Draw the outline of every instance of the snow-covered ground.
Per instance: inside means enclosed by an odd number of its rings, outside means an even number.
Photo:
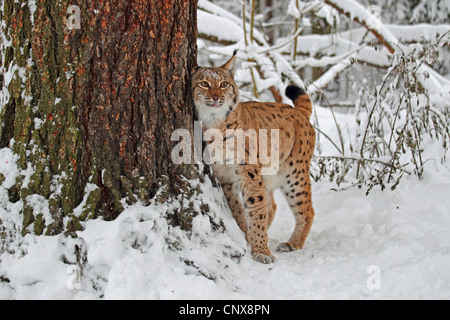
[[[273,264],[263,265],[253,261],[243,235],[228,211],[219,205],[220,193],[208,185],[204,186],[206,200],[213,213],[213,220],[220,216],[226,229],[224,233],[212,229],[210,219],[205,216],[197,216],[193,222],[193,234],[189,237],[179,230],[168,226],[163,214],[170,204],[146,207],[138,204],[127,208],[115,221],[109,222],[98,220],[88,221],[76,240],[62,235],[50,237],[29,235],[11,240],[10,248],[13,253],[3,252],[0,256],[0,299],[407,299],[450,299],[450,173],[446,166],[429,161],[422,182],[415,177],[406,177],[395,191],[381,191],[375,187],[367,197],[364,189],[353,188],[343,191],[329,191],[335,186],[327,182],[313,183],[313,199],[316,215],[310,235],[303,250],[291,253],[275,253],[277,260]],[[6,179],[0,189],[0,218],[10,231],[22,221],[18,214],[20,206],[6,203],[5,188],[16,173],[14,159],[6,148],[0,151],[0,170]],[[277,193],[277,215],[269,232],[271,249],[275,250],[278,244],[288,238],[293,227],[293,218],[281,194]],[[324,122],[329,116],[326,110],[318,108],[319,116]],[[338,121],[344,121],[347,116],[338,114]],[[83,261],[82,270],[77,266],[77,261]]]

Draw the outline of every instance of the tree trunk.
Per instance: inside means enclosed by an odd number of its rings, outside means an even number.
[[[123,209],[122,200],[133,203],[139,200],[148,203],[163,185],[166,192],[158,193],[160,202],[192,191],[184,178],[195,178],[200,175],[192,165],[174,165],[170,159],[172,147],[171,134],[177,128],[193,129],[193,111],[190,93],[190,72],[196,64],[197,0],[88,0],[2,0],[0,15],[3,35],[0,39],[1,92],[0,147],[11,147],[18,158],[18,164],[23,173],[15,186],[9,189],[10,202],[23,201],[23,232],[54,234],[64,231],[72,232],[81,229],[80,221],[101,216],[107,219],[115,219]],[[182,210],[174,215],[174,223],[189,229],[189,217]],[[76,11],[68,10],[69,6],[79,7],[80,28],[71,29],[78,18]],[[36,194],[44,205],[44,209],[35,205]],[[44,213],[48,209],[51,219]]]

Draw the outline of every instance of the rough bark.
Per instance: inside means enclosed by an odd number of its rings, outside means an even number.
[[[170,139],[172,131],[178,128],[192,129],[193,112],[190,94],[190,72],[196,63],[196,0],[115,0],[101,1],[37,0],[34,12],[30,11],[27,0],[4,0],[1,16],[6,41],[1,46],[6,58],[1,63],[3,73],[15,70],[15,75],[8,84],[0,77],[0,88],[5,85],[8,93],[1,107],[0,147],[10,146],[19,157],[18,163],[23,172],[32,172],[30,179],[18,179],[16,186],[9,190],[11,201],[24,201],[23,218],[23,231],[50,234],[81,229],[80,221],[101,216],[107,219],[115,219],[123,209],[121,200],[149,202],[163,184],[167,191],[159,201],[185,193],[193,192],[183,178],[194,178],[199,175],[192,165],[173,165],[169,156],[174,143]],[[53,219],[52,225],[42,219],[44,215],[28,204],[28,196],[38,194],[47,203]],[[81,13],[81,29],[67,29],[68,5],[78,5]],[[175,214],[175,223],[183,223],[183,211]]]

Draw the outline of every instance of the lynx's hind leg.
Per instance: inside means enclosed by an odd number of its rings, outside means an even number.
[[[267,193],[268,198],[267,207],[267,227],[268,229],[271,225],[275,216],[277,206],[276,205],[272,191],[268,192]]]
[[[303,248],[304,245],[311,228],[314,216],[314,210],[312,206],[311,193],[311,184],[309,176],[309,169],[305,166],[295,166],[291,172],[287,176],[285,185],[283,185],[281,189],[286,198],[295,218],[295,228],[288,242],[282,243],[277,247],[277,251],[285,252],[297,250]]]

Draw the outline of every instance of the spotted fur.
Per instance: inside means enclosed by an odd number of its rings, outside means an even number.
[[[311,185],[309,175],[309,168],[315,141],[315,131],[309,121],[311,110],[311,102],[303,89],[293,86],[287,88],[286,95],[293,100],[295,108],[287,104],[252,102],[240,103],[238,87],[233,79],[236,56],[234,55],[227,63],[218,68],[199,68],[193,74],[193,91],[196,113],[203,125],[203,129],[216,128],[221,130],[225,141],[227,129],[255,129],[259,135],[259,129],[279,129],[279,169],[276,175],[262,175],[261,171],[264,167],[259,160],[255,165],[247,161],[242,164],[213,164],[214,171],[221,183],[230,207],[239,226],[244,232],[255,260],[262,263],[270,263],[276,260],[268,246],[267,231],[273,220],[277,208],[272,194],[275,189],[280,188],[286,198],[295,217],[295,227],[290,239],[277,247],[277,251],[293,251],[303,247],[311,227],[314,215],[311,197]],[[245,141],[246,155],[252,147]]]

